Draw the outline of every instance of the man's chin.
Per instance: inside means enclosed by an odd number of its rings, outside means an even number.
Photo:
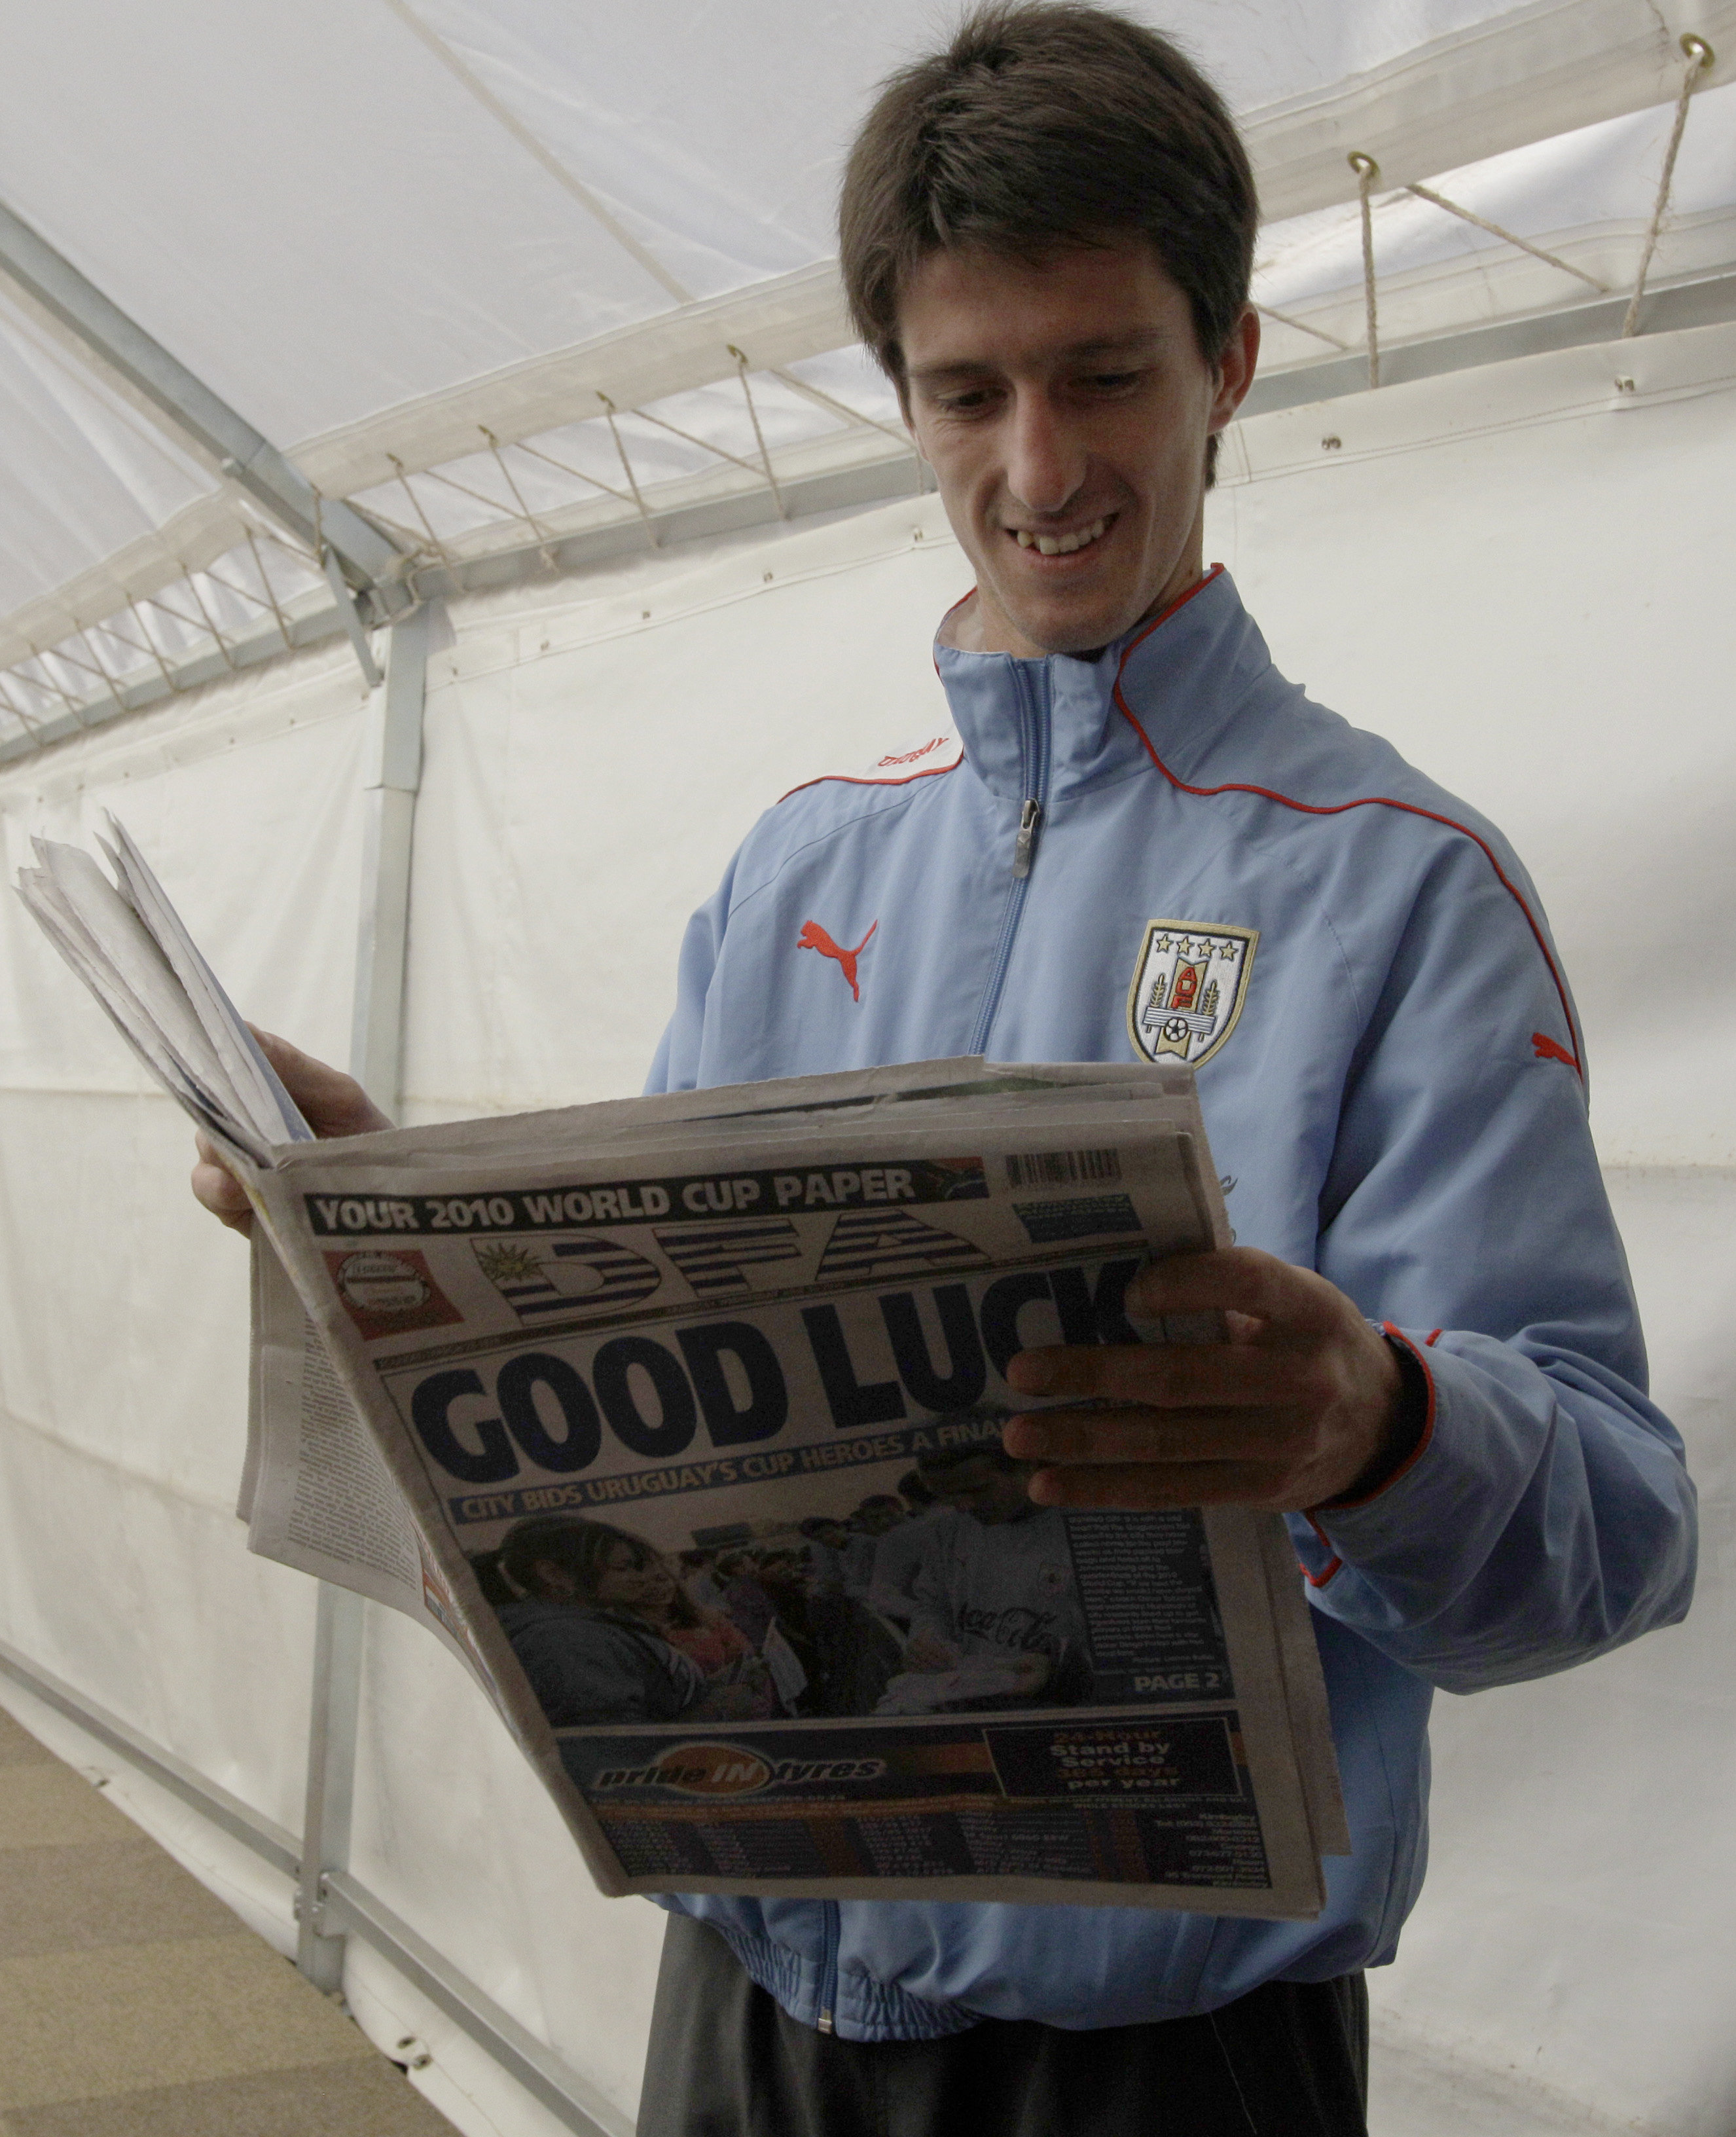
[[[1097,596],[1071,601],[1061,596],[1048,601],[1006,600],[1003,596],[1000,606],[1019,636],[1046,655],[1092,656],[1134,628],[1146,611],[1149,604],[1137,598],[1118,601]]]

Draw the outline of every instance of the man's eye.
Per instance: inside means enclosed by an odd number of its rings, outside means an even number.
[[[1124,389],[1137,383],[1142,375],[1138,370],[1092,374],[1088,382],[1094,390],[1113,391]]]

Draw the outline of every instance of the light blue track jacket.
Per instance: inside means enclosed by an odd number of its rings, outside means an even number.
[[[675,1903],[722,1930],[752,1975],[798,2018],[858,2039],[935,2037],[990,2016],[1093,2028],[1216,2007],[1271,1979],[1320,1979],[1389,1959],[1424,1872],[1431,1688],[1467,1692],[1556,1672],[1683,1615],[1692,1589],[1695,1515],[1677,1435],[1646,1397],[1646,1362],[1623,1258],[1588,1134],[1578,1030],[1542,913],[1523,869],[1490,825],[1283,679],[1222,571],[1097,660],[936,652],[957,730],[862,777],[810,783],[763,815],[685,938],[677,1005],[649,1086],[656,1091],[980,1052],[1003,1060],[1136,1061],[1128,994],[1153,921],[1184,930],[1257,930],[1233,1028],[1198,1068],[1203,1110],[1239,1240],[1319,1271],[1416,1346],[1433,1384],[1427,1437],[1408,1468],[1365,1503],[1291,1519],[1324,1666],[1355,1852],[1326,1863],[1329,1904],[1315,1922],[1267,1922],[1135,1909],[693,1897]],[[1016,874],[1019,825],[1038,810],[1027,874]]]

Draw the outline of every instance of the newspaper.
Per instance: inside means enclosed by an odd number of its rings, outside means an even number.
[[[255,1205],[255,1356],[243,1508],[253,1548],[416,1617],[463,1658],[548,1787],[602,1890],[1113,1903],[1306,1919],[1324,1904],[1321,1856],[1349,1852],[1316,1649],[1283,1523],[1242,1509],[1138,1513],[1034,1507],[1000,1447],[1009,1359],[1033,1344],[1222,1341],[1214,1316],[1135,1324],[1126,1288],[1145,1258],[1228,1241],[1191,1076],[1183,1068],[930,1062],[314,1142],[118,826],[115,890],[85,857],[50,847],[20,888],[145,1059],[228,1152]]]

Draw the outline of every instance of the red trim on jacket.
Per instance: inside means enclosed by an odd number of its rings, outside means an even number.
[[[1164,762],[1121,691],[1121,677],[1127,659],[1147,635],[1223,570],[1219,565],[1130,643],[1122,656],[1112,691],[1116,705],[1133,728],[1155,767],[1177,791],[1205,799],[1233,792],[1252,794],[1301,813],[1320,816],[1334,815],[1365,806],[1384,806],[1441,824],[1470,839],[1482,851],[1499,881],[1520,908],[1543,957],[1563,1008],[1573,1051],[1555,1049],[1583,1081],[1583,1064],[1578,1049],[1578,1037],[1565,986],[1540,927],[1521,893],[1504,871],[1491,847],[1476,831],[1443,814],[1386,796],[1367,796],[1331,805],[1308,804],[1278,791],[1248,782],[1229,782],[1213,787],[1196,786],[1179,779]]]
[[[819,775],[790,789],[779,797],[779,801],[816,784],[833,782],[878,786],[898,786],[947,774],[957,769],[964,762],[964,750],[961,742],[958,746],[958,754],[951,762],[897,776],[879,778],[866,774],[847,774],[837,773]]]
[[[1117,690],[1121,674],[1132,652],[1154,631],[1185,605],[1224,573],[1225,567],[1220,562],[1213,565],[1155,617],[1130,640],[1122,655],[1117,666]]]
[[[1317,1589],[1325,1588],[1343,1567],[1343,1560],[1334,1549],[1331,1541],[1311,1511],[1304,1516],[1324,1547],[1333,1553],[1327,1565],[1320,1573],[1315,1574],[1299,1560],[1299,1568],[1309,1584]]]
[[[1311,1585],[1323,1589],[1342,1568],[1343,1561],[1315,1514],[1355,1510],[1370,1504],[1400,1480],[1419,1461],[1432,1441],[1437,1414],[1437,1392],[1433,1378],[1422,1353],[1399,1328],[1389,1322],[1382,1323],[1382,1333],[1388,1341],[1403,1345],[1421,1368],[1427,1385],[1427,1400],[1423,1427],[1417,1444],[1402,1463],[1374,1490],[1354,1499],[1340,1497],[1305,1511],[1305,1516],[1324,1547],[1333,1554],[1329,1562],[1318,1575],[1302,1565],[1300,1569]],[[1426,1341],[1424,1348],[1432,1346],[1443,1331],[1437,1328]]]
[[[943,775],[956,769],[964,761],[965,754],[961,742],[959,755],[953,763],[897,777],[878,778],[865,774],[821,774],[789,790],[779,796],[779,801],[816,784],[830,782],[890,786],[913,783],[916,780]],[[1215,563],[1205,575],[1179,596],[1140,633],[1141,640],[1223,572],[1224,566]],[[974,587],[944,612],[941,626],[980,590]],[[1126,650],[1130,652],[1140,639],[1135,639]],[[940,669],[936,653],[934,659],[937,674]]]
[[[1427,1399],[1423,1426],[1416,1446],[1401,1463],[1373,1490],[1355,1498],[1340,1497],[1325,1503],[1318,1511],[1334,1511],[1356,1510],[1369,1504],[1401,1480],[1422,1457],[1432,1441],[1437,1415],[1437,1394],[1435,1382],[1423,1353],[1402,1331],[1390,1322],[1382,1323],[1382,1334],[1390,1341],[1402,1346],[1422,1369],[1427,1385]]]

